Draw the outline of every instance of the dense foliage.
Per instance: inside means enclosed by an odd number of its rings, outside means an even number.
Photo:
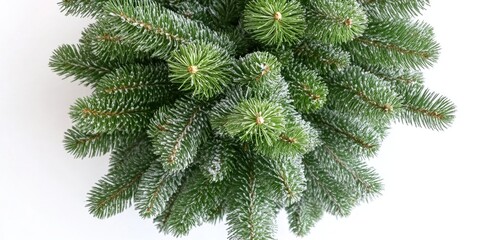
[[[433,64],[438,56],[439,48],[430,25],[413,19],[428,5],[428,0],[168,0],[64,0],[59,4],[66,14],[94,18],[95,22],[85,29],[79,44],[60,46],[53,55],[49,64],[56,73],[93,88],[92,95],[78,100],[70,109],[74,126],[66,132],[65,148],[77,157],[88,157],[111,153],[110,170],[89,193],[88,206],[92,214],[101,218],[112,216],[133,205],[142,217],[152,218],[160,231],[178,236],[187,234],[191,228],[202,223],[227,219],[229,239],[275,239],[275,216],[282,208],[287,210],[291,231],[300,236],[306,235],[324,213],[347,216],[353,207],[378,195],[382,187],[379,176],[365,163],[366,159],[375,155],[392,122],[400,122],[437,130],[446,128],[453,120],[454,106],[448,99],[425,88],[420,70]]]

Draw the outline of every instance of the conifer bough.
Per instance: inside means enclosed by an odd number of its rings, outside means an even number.
[[[64,13],[95,18],[95,22],[84,31],[78,45],[62,45],[53,54],[49,65],[55,72],[94,89],[92,95],[78,100],[70,109],[74,126],[66,132],[65,148],[77,157],[93,157],[111,152],[110,170],[89,193],[88,206],[93,215],[100,218],[110,217],[133,205],[143,218],[151,218],[160,231],[178,236],[185,235],[194,227],[206,222],[227,221],[229,239],[275,239],[275,216],[282,208],[287,211],[291,232],[304,237],[324,213],[346,217],[354,206],[376,197],[382,189],[380,177],[365,163],[366,159],[375,155],[392,121],[443,131],[453,120],[454,106],[448,99],[425,88],[420,70],[432,65],[438,57],[439,49],[429,24],[413,20],[428,4],[428,0],[371,1],[360,0],[65,0],[60,3]]]

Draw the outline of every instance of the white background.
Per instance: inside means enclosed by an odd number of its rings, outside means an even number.
[[[69,107],[77,97],[89,94],[89,90],[56,76],[47,66],[52,50],[62,43],[76,43],[88,20],[64,16],[58,11],[56,0],[28,1],[24,0],[11,1],[0,0],[0,240],[29,239],[51,240],[78,239],[145,239],[175,239],[158,234],[150,220],[142,220],[132,209],[107,220],[99,220],[89,215],[85,206],[86,194],[94,183],[107,171],[107,157],[79,160],[64,152],[62,144],[64,131],[71,125],[68,115]],[[480,21],[478,16],[479,2],[471,0],[453,1],[432,1],[423,18],[435,27],[438,41],[442,44],[442,54],[438,63],[426,72],[426,86],[453,99],[458,107],[457,118],[452,127],[443,133],[399,125],[394,125],[377,158],[369,160],[384,179],[385,189],[382,197],[356,208],[350,217],[341,219],[328,216],[318,223],[306,239],[321,239],[325,240],[342,239],[480,239],[479,231],[479,149],[480,73],[478,27]],[[227,234],[224,224],[201,226],[182,239],[225,239]],[[278,240],[297,239],[289,232],[285,215],[280,215],[278,222]]]

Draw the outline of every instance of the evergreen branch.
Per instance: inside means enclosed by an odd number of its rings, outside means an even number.
[[[326,85],[322,82],[322,78],[314,71],[311,70],[300,64],[293,66],[291,65],[283,69],[283,74],[286,80],[290,85],[290,93],[293,99],[293,104],[299,111],[307,113],[315,111],[319,109],[324,105],[327,100],[328,90]]]
[[[109,73],[119,66],[119,64],[113,62],[111,63],[102,61],[98,59],[84,47],[73,45],[62,45],[54,51],[49,63],[50,68],[58,74],[65,77],[65,78],[72,77],[74,81],[78,81],[86,86],[93,85],[93,86],[105,75]]]
[[[154,222],[156,225],[157,229],[161,232],[162,232],[166,231],[166,227],[172,213],[172,209],[174,205],[176,199],[180,191],[179,191],[173,195],[168,202],[166,206],[164,211],[161,214],[154,218]]]
[[[300,237],[306,236],[317,221],[319,221],[323,215],[323,209],[321,205],[315,195],[310,188],[307,188],[300,200],[286,207],[286,211],[287,211],[290,230],[296,235]]]
[[[136,137],[122,132],[104,133],[101,132],[97,133],[88,133],[81,130],[76,127],[73,127],[65,132],[64,145],[66,150],[73,155],[78,158],[91,157],[96,156],[103,155],[109,152],[115,148],[127,142],[128,143]]]
[[[372,156],[379,148],[383,134],[378,132],[366,123],[352,117],[348,115],[330,110],[324,109],[321,112],[307,116],[307,119],[311,121],[317,128],[321,130],[321,134],[320,138],[325,142],[339,150],[348,153],[352,153],[352,155],[363,155]]]
[[[152,139],[155,153],[159,156],[159,160],[167,171],[180,171],[186,169],[192,162],[197,153],[199,146],[205,141],[210,128],[204,111],[207,106],[202,106],[203,102],[198,102],[188,99],[181,99],[176,102],[174,106],[169,108],[161,108],[156,114],[150,125],[150,129],[149,134]]]
[[[237,64],[234,65],[233,72],[234,82],[239,83],[251,86],[260,85],[267,85],[278,80],[281,75],[281,64],[274,55],[267,52],[255,52],[247,55],[241,58],[240,59]]]
[[[138,105],[134,102],[123,102],[113,99],[94,97],[79,98],[71,108],[70,116],[78,128],[87,133],[96,133],[101,132],[108,133],[112,133],[116,131],[120,131],[128,134],[140,132],[146,128],[150,117],[153,113],[152,107]]]
[[[208,113],[210,117],[209,119],[213,129],[217,131],[215,132],[222,137],[229,136],[228,132],[226,131],[225,126],[227,118],[225,117],[233,112],[232,110],[241,102],[249,98],[251,94],[249,90],[245,91],[241,88],[237,87],[238,88],[234,88],[226,93],[226,97],[217,102]]]
[[[262,186],[262,182],[259,181],[259,177],[256,172],[254,164],[250,156],[246,156],[238,165],[237,173],[233,179],[231,191],[231,196],[229,196],[227,219],[229,239],[246,239],[250,240],[269,239],[273,239],[274,227],[274,206],[272,206],[272,201],[265,192],[264,186]]]
[[[94,17],[102,13],[103,5],[109,0],[63,0],[57,4],[61,5],[60,6],[62,12],[63,12],[67,15],[73,15],[83,17],[87,17],[91,16]]]
[[[217,25],[216,27],[214,17],[212,14],[212,10],[209,5],[205,5],[211,3],[204,2],[200,2],[196,0],[184,0],[180,1],[177,1],[177,3],[171,5],[173,10],[179,14],[184,16],[185,18],[190,19],[194,21],[197,21],[213,29],[217,29]]]
[[[305,155],[303,161],[305,171],[305,175],[307,179],[307,189],[312,189],[315,198],[320,199],[321,208],[333,215],[340,216],[346,216],[350,214],[352,208],[356,202],[355,196],[348,190],[346,186],[339,182],[332,176],[319,166],[315,162],[311,155]]]
[[[384,68],[372,66],[362,66],[362,68],[378,77],[380,79],[391,84],[397,94],[400,94],[402,89],[408,88],[412,85],[418,85],[422,86],[424,81],[423,76],[421,72],[405,70],[406,69]]]
[[[418,127],[423,127],[435,130],[442,130],[449,126],[453,122],[454,118],[455,106],[449,99],[445,97],[430,91],[420,86],[414,86],[404,89],[401,96],[402,96],[405,110],[399,117],[399,121],[408,124],[414,125]]]
[[[133,149],[135,152],[123,156],[115,155],[111,158],[122,158],[122,161],[114,160],[117,164],[110,167],[109,173],[99,181],[89,194],[88,205],[90,213],[99,218],[103,218],[110,217],[121,212],[130,206],[141,178],[143,174],[150,164],[154,157],[150,150],[150,146],[141,141],[134,144],[141,146]]]
[[[323,125],[329,128],[339,134],[344,136],[345,137],[350,139],[357,144],[366,149],[369,150],[373,148],[378,147],[377,145],[370,143],[348,132],[336,127],[335,126],[328,123],[329,122],[321,121],[322,120],[318,121]]]
[[[395,92],[391,89],[389,85],[379,79],[374,75],[364,72],[359,67],[350,67],[344,70],[346,71],[332,73],[326,82],[329,88],[330,93],[335,95],[336,97],[329,102],[330,106],[335,109],[371,117],[369,119],[389,119],[401,109],[401,101]]]
[[[285,106],[291,106],[292,101],[289,92],[289,86],[287,82],[281,77],[274,81],[267,84],[261,84],[250,86],[241,86],[246,90],[250,91],[250,97],[264,100],[281,104]]]
[[[285,158],[296,158],[314,149],[318,142],[318,135],[317,130],[312,127],[309,122],[304,121],[295,111],[287,114],[287,121],[284,130],[276,138],[272,146],[266,145],[256,145],[255,150],[264,155],[277,160]]]
[[[138,187],[135,197],[135,207],[139,212],[142,217],[151,217],[161,213],[164,210],[167,203],[170,198],[177,190],[180,185],[183,174],[181,173],[172,173],[165,171],[159,163],[153,163],[143,175]]]
[[[236,25],[239,21],[244,11],[245,6],[248,1],[246,0],[218,0],[210,2],[212,3],[208,5],[212,19],[213,19],[216,26],[220,28],[227,28],[232,25]]]
[[[174,85],[170,83],[167,77],[168,75],[168,69],[165,63],[158,64],[133,64],[118,68],[113,72],[104,76],[98,83],[94,92],[95,95],[102,98],[106,98],[120,102],[136,102],[144,105],[149,103],[170,102],[173,97],[171,93],[175,91]]]
[[[201,151],[197,157],[201,159],[201,163],[200,168],[204,176],[212,182],[217,182],[225,180],[229,178],[233,170],[233,165],[237,158],[238,153],[236,149],[240,148],[237,143],[229,139],[218,136],[210,136],[208,140],[204,144]]]
[[[137,187],[139,181],[144,171],[139,171],[134,175],[127,181],[118,183],[111,180],[107,178],[100,180],[94,188],[91,193],[92,195],[99,194],[104,194],[108,191],[108,195],[102,196],[101,199],[90,200],[95,207],[90,207],[90,213],[95,215],[96,217],[103,218],[110,217],[119,213],[131,205],[131,195],[134,195],[130,191]],[[120,201],[129,198],[128,203],[121,203]],[[112,207],[108,205],[112,204],[112,203],[116,205]],[[106,212],[112,212],[110,213],[104,213]]]
[[[185,174],[182,180],[182,182],[175,193],[170,197],[162,213],[158,215],[154,218],[154,222],[156,225],[157,229],[161,232],[167,231],[167,224],[169,221],[172,215],[174,206],[176,201],[181,193],[185,190],[186,184],[185,184],[189,174]]]
[[[167,58],[170,52],[180,46],[178,45],[196,41],[200,41],[211,42],[221,47],[233,53],[234,47],[231,41],[224,36],[212,31],[202,24],[190,20],[169,10],[150,0],[146,0],[139,3],[133,0],[124,1],[122,0],[114,0],[105,5],[105,10],[110,16],[109,18],[117,33],[123,36],[126,42],[135,48],[135,51],[150,52],[152,57]]]
[[[396,52],[398,52],[401,54],[412,55],[418,57],[424,58],[428,58],[429,57],[429,53],[425,51],[418,51],[405,48],[392,44],[386,43],[381,41],[368,39],[360,37],[357,41],[365,45],[368,45],[379,48],[382,48]]]
[[[382,188],[381,180],[375,172],[361,161],[357,160],[338,150],[333,146],[323,144],[316,149],[312,154],[312,157],[316,159],[317,164],[332,176],[335,176],[336,180],[347,186],[357,196],[358,200],[365,200],[367,201],[379,195]]]
[[[347,163],[342,159],[341,159],[339,155],[335,153],[331,147],[325,144],[321,146],[321,147],[325,155],[330,155],[333,160],[350,175],[354,180],[356,182],[363,188],[365,189],[367,193],[373,192],[372,191],[373,187],[371,186],[373,185],[367,182],[359,176],[351,166],[347,165]],[[325,161],[324,158],[323,161]]]
[[[281,205],[289,205],[300,200],[301,197],[306,188],[306,180],[304,175],[303,164],[300,157],[290,158],[285,157],[280,159],[262,158],[260,157],[258,162],[260,175],[264,177],[260,180],[268,182],[269,188],[273,193],[272,199],[274,199]]]
[[[82,32],[82,36],[79,42],[100,60],[108,62],[115,62],[123,64],[131,64],[137,62],[146,62],[151,53],[149,52],[136,51],[133,45],[128,43],[123,35],[115,31],[115,28],[111,21],[106,18],[99,18],[96,23],[91,24]]]
[[[360,5],[354,0],[339,0],[335,1],[325,0],[305,0],[308,4],[307,19],[308,25],[306,35],[323,43],[332,43],[332,44],[350,41],[359,36],[361,36],[366,28],[367,22],[367,17]]]
[[[222,205],[223,201],[224,195],[227,190],[225,183],[213,183],[203,176],[200,171],[195,171],[195,173],[189,176],[182,191],[178,195],[172,205],[169,217],[162,225],[162,232],[166,233],[170,233],[177,237],[179,236],[186,235],[190,230],[193,227],[200,224],[202,220],[206,220],[209,214],[208,211]]]
[[[394,1],[382,0],[357,0],[364,8],[369,15],[375,18],[387,19],[408,18],[416,16],[429,5],[429,0],[398,0]]]
[[[335,46],[331,45],[325,45],[314,42],[308,41],[304,41],[296,47],[294,53],[295,59],[304,65],[313,70],[318,71],[321,75],[325,75],[331,71],[342,70],[350,64],[350,54]]]
[[[406,20],[384,21],[376,20],[370,22],[368,28],[362,36],[349,43],[345,44],[345,48],[352,54],[352,59],[356,62],[377,66],[388,67],[402,67],[410,69],[418,69],[431,66],[437,60],[439,52],[439,44],[435,42],[432,28],[427,24],[420,22],[410,22]]]
[[[191,116],[187,122],[184,126],[180,133],[177,137],[174,142],[174,146],[172,149],[167,161],[169,164],[173,164],[175,161],[176,155],[179,148],[181,144],[181,142],[185,137],[187,129],[192,125],[193,121],[193,120],[196,116],[198,109],[191,115]]]

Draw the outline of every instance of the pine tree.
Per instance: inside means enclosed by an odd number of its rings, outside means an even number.
[[[133,205],[143,218],[151,218],[160,231],[178,236],[185,235],[194,227],[206,222],[227,221],[229,239],[275,239],[275,215],[282,209],[286,209],[291,229],[296,235],[305,236],[324,213],[346,217],[355,206],[378,196],[382,188],[381,179],[364,161],[377,153],[391,123],[399,122],[441,131],[453,122],[455,107],[448,99],[424,87],[421,70],[432,65],[438,57],[439,45],[435,42],[432,28],[424,22],[413,20],[428,4],[428,0],[187,0],[64,0],[59,3],[65,14],[94,18],[95,22],[85,29],[78,45],[61,45],[51,57],[50,66],[56,72],[93,89],[92,95],[75,101],[70,113],[74,126],[66,132],[65,146],[75,157],[90,157],[111,153],[110,170],[89,193],[88,206],[93,215],[100,218],[110,217]]]

